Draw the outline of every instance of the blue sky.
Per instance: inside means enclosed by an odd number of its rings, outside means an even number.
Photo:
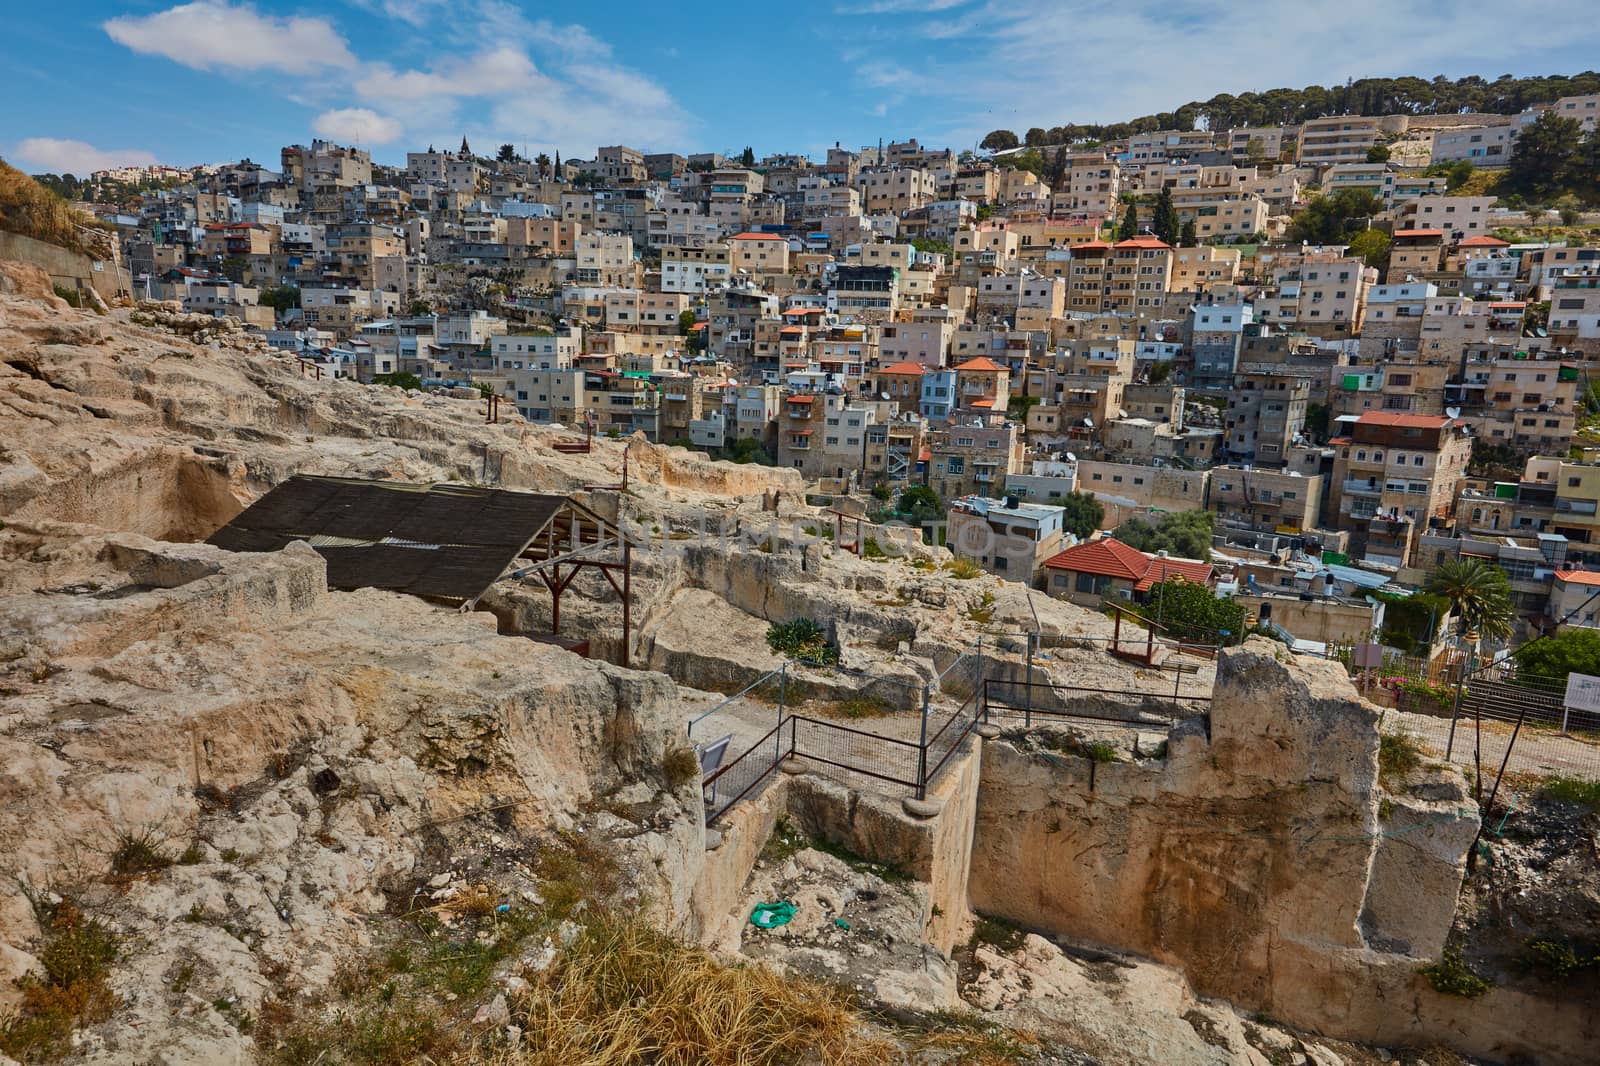
[[[849,146],[914,136],[934,145],[970,146],[989,129],[1126,119],[1218,93],[1335,82],[1359,76],[1572,73],[1600,64],[1600,23],[1591,0],[1343,0],[1335,4],[1199,0],[801,0],[787,4],[618,0],[587,5],[498,0],[170,0],[14,2],[0,48],[7,98],[0,110],[0,155],[30,170],[85,172],[125,162],[209,163],[249,157],[275,165],[279,146],[321,136],[369,147],[380,161],[403,162],[405,150],[457,144],[464,133],[482,153],[504,142],[586,158],[598,144],[627,143],[645,150],[798,151],[818,155],[837,140]]]

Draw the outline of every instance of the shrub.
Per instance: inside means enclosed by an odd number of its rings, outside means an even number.
[[[1475,998],[1484,994],[1491,986],[1491,982],[1472,971],[1465,961],[1458,946],[1446,948],[1440,961],[1419,971],[1427,978],[1432,987],[1439,993],[1467,998]]]
[[[125,881],[134,879],[142,875],[164,869],[174,864],[175,859],[164,850],[165,841],[151,829],[137,832],[126,832],[119,835],[117,846],[112,855],[110,872],[112,879]]]
[[[991,621],[995,612],[994,608],[995,598],[993,592],[985,590],[982,595],[978,604],[968,609],[967,614],[968,619],[979,624],[986,624]]]
[[[685,747],[675,747],[668,750],[663,759],[663,770],[671,790],[675,791],[690,782],[699,778],[701,774],[699,758],[692,749]]]
[[[1118,754],[1116,746],[1110,742],[1101,740],[1088,743],[1084,746],[1085,753],[1092,761],[1100,763],[1118,762]]]
[[[23,1000],[17,1013],[0,1022],[0,1052],[24,1061],[59,1057],[67,1051],[73,1029],[83,1022],[104,1020],[116,1004],[105,978],[119,953],[114,933],[96,919],[86,917],[71,900],[65,900],[48,912],[48,938],[38,956],[44,975],[30,973],[16,982]]]
[[[1566,941],[1547,938],[1536,938],[1527,942],[1524,963],[1530,971],[1547,980],[1564,980],[1582,971],[1600,967],[1600,955],[1591,950],[1578,947]]]
[[[828,641],[825,627],[809,619],[799,618],[783,623],[773,623],[768,627],[767,642],[773,652],[811,663],[824,664],[836,664],[839,660],[839,650]]]
[[[864,539],[862,547],[862,554],[865,559],[883,559],[888,557],[875,537],[869,536]]]

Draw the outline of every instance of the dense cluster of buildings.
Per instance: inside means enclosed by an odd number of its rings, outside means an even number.
[[[364,151],[323,141],[283,148],[275,169],[247,160],[191,173],[191,180],[100,215],[117,229],[136,295],[181,300],[191,310],[238,317],[331,375],[476,386],[498,393],[525,418],[756,458],[800,470],[832,496],[931,487],[948,505],[951,530],[980,526],[1015,534],[1017,552],[971,551],[986,568],[1079,598],[1141,584],[1152,568],[1112,548],[1095,552],[1105,574],[1084,577],[1048,564],[1075,543],[1057,503],[1075,491],[1093,493],[1106,511],[1103,526],[1197,508],[1214,512],[1222,553],[1260,562],[1238,589],[1339,595],[1411,581],[1448,554],[1485,554],[1513,570],[1526,617],[1551,616],[1564,573],[1600,563],[1600,468],[1569,458],[1600,344],[1600,247],[1501,240],[1494,231],[1524,218],[1483,197],[1449,195],[1428,162],[1504,165],[1528,116],[1442,116],[1428,129],[1417,120],[1335,116],[1284,128],[1148,132],[1122,142],[1044,147],[1052,182],[1005,151],[986,157],[907,142],[742,160],[602,146],[591,160],[481,156],[469,146],[407,153],[405,167],[376,165]],[[1391,237],[1386,260],[1285,240],[1291,217],[1311,196],[1350,187],[1373,192],[1385,209],[1367,222]],[[1154,233],[1163,191],[1189,241]],[[1470,478],[1474,449],[1520,479]],[[1550,104],[1593,125],[1594,97]]]

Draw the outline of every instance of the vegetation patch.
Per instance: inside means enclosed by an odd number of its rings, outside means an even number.
[[[1564,981],[1586,971],[1600,970],[1600,951],[1592,945],[1577,944],[1564,939],[1544,938],[1534,938],[1527,943],[1523,962],[1529,971],[1544,980]]]
[[[24,1062],[58,1058],[69,1050],[74,1028],[106,1019],[117,1003],[106,982],[109,969],[118,956],[117,936],[98,920],[85,915],[69,898],[54,906],[38,908],[48,935],[38,955],[43,974],[29,973],[16,982],[23,999],[18,1012],[0,1022],[0,1052]]]
[[[1417,737],[1409,733],[1399,732],[1381,734],[1378,761],[1380,783],[1387,787],[1401,783],[1413,772],[1420,768],[1423,762],[1423,750]]]
[[[135,832],[125,832],[119,835],[117,845],[111,856],[109,879],[115,882],[126,883],[142,876],[168,868],[178,860],[165,849],[165,840],[153,830],[148,829]]]
[[[942,569],[953,578],[960,580],[968,580],[980,577],[983,573],[982,567],[974,561],[966,558],[960,558],[944,562]]]
[[[1470,998],[1481,996],[1492,986],[1490,981],[1472,971],[1464,959],[1459,947],[1449,946],[1445,950],[1440,961],[1420,970],[1434,989],[1441,994]]]
[[[826,628],[808,618],[800,618],[782,623],[774,623],[769,626],[766,639],[769,647],[773,652],[807,662],[821,664],[837,664],[839,660],[839,649],[828,641]]]
[[[1558,775],[1546,779],[1541,786],[1541,792],[1547,797],[1584,806],[1593,811],[1600,811],[1600,781]]]

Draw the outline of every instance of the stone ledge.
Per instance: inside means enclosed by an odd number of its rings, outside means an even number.
[[[944,804],[942,800],[920,800],[908,797],[902,800],[902,808],[906,814],[919,819],[930,819],[936,817],[942,812]]]

